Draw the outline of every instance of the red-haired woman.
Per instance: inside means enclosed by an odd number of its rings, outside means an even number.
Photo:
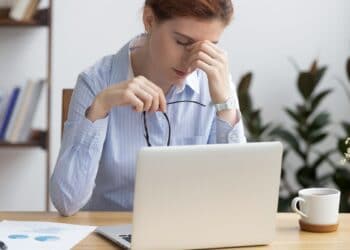
[[[131,210],[133,206],[133,198],[136,156],[139,149],[145,146],[161,146],[218,143],[239,143],[246,142],[235,89],[231,81],[226,53],[217,46],[224,28],[230,23],[233,13],[232,0],[146,0],[143,13],[144,33],[134,38],[115,54],[105,57],[79,75],[70,105],[68,119],[65,124],[62,145],[51,182],[51,197],[55,206],[62,215],[72,215],[82,208],[86,210]]]

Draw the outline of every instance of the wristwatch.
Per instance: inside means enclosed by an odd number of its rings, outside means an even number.
[[[214,104],[216,111],[219,112],[225,110],[231,110],[236,108],[236,104],[233,96],[230,97],[223,103]]]

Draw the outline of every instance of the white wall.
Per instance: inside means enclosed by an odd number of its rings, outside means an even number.
[[[230,64],[234,79],[238,80],[242,74],[249,70],[255,73],[252,90],[255,104],[263,109],[264,120],[284,121],[286,117],[281,108],[299,101],[295,83],[297,74],[287,57],[293,57],[302,68],[307,68],[313,59],[318,57],[321,63],[329,65],[329,70],[322,83],[323,87],[337,87],[335,93],[324,104],[331,110],[334,120],[349,118],[349,104],[342,90],[332,77],[336,76],[345,79],[345,59],[350,56],[350,35],[348,31],[350,24],[348,13],[350,13],[350,2],[346,0],[327,1],[323,0],[296,1],[252,0],[235,0],[235,19],[232,25],[228,27],[220,43],[229,52]],[[53,167],[59,150],[61,115],[61,88],[73,88],[78,74],[85,68],[92,64],[104,55],[114,53],[129,39],[143,30],[141,23],[141,8],[144,0],[123,1],[109,0],[94,1],[90,0],[56,0],[54,4],[53,29],[53,72],[51,128],[53,132],[51,140]],[[28,156],[18,159],[12,151],[0,150],[0,199],[0,209],[39,209],[43,207],[43,186],[31,175],[44,179],[44,174],[39,172],[41,163],[36,153],[28,152]],[[34,185],[29,192],[38,194],[42,198],[29,205],[24,199],[24,194],[13,196],[20,182],[21,189]],[[9,41],[10,37],[3,37],[4,32],[0,30],[0,56],[8,55],[4,39]],[[24,170],[25,162],[30,162],[30,175]],[[10,62],[11,68],[6,68],[15,73],[16,66],[14,62]],[[25,51],[28,43],[21,43],[20,49]],[[0,59],[0,69],[3,73],[4,62]],[[14,31],[8,30],[7,33],[18,38]],[[43,47],[32,43],[30,49]],[[0,73],[0,83],[4,79]],[[29,54],[25,60],[30,60]]]
[[[297,73],[289,59],[292,58],[296,61],[301,69],[308,69],[312,61],[317,58],[321,65],[328,65],[328,70],[319,87],[321,89],[334,88],[334,93],[324,101],[319,110],[326,109],[331,112],[331,119],[336,122],[350,118],[350,101],[346,97],[340,85],[334,78],[338,77],[346,81],[345,68],[346,59],[350,57],[350,20],[349,16],[350,2],[345,0],[328,1],[324,0],[295,1],[251,0],[235,0],[236,16],[235,20],[224,37],[224,43],[226,47],[230,48],[231,68],[238,81],[240,75],[248,70],[252,70],[254,74],[252,93],[255,105],[262,108],[262,114],[264,121],[271,121],[290,125],[290,120],[283,111],[284,107],[290,107],[301,101],[296,85]],[[294,156],[287,158],[286,164],[290,167],[287,172],[289,181],[297,188],[294,177],[295,167],[299,167],[299,159]],[[322,149],[334,148],[336,137],[330,137],[321,144]],[[343,135],[338,125],[334,124],[330,128],[332,134]],[[331,169],[323,165],[321,169],[323,173],[327,172]],[[333,159],[338,161],[340,157],[334,155]]]

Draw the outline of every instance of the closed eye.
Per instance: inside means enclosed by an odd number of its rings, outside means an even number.
[[[185,43],[178,40],[176,40],[176,43],[182,46],[186,46],[184,47],[191,45],[192,43],[191,42],[187,42]]]

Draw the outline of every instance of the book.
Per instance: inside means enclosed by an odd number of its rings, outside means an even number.
[[[32,86],[35,83],[32,81],[28,81],[26,85],[19,95],[15,110],[11,118],[5,137],[5,141],[12,142],[12,143],[16,142],[14,138],[15,138],[15,134],[20,124],[20,117],[24,110],[26,105],[28,105],[28,102],[29,96]]]
[[[27,142],[29,139],[31,132],[32,124],[39,101],[43,86],[45,82],[45,80],[37,80],[39,81],[35,81],[30,89],[28,94],[29,96],[24,105],[23,104],[24,108],[23,110],[19,115],[18,128],[14,132],[14,136],[11,141],[18,142]]]
[[[5,138],[6,131],[11,118],[11,116],[15,107],[18,96],[20,92],[20,88],[19,87],[15,87],[12,92],[10,98],[9,98],[3,121],[0,127],[0,140],[4,140]]]
[[[9,96],[2,92],[0,100],[0,127],[3,122],[6,110],[9,97]]]
[[[39,1],[41,0],[16,0],[13,4],[10,10],[10,12],[9,14],[10,18],[19,21],[24,21],[31,20],[35,13],[39,4]]]
[[[23,20],[31,20],[35,14],[37,10],[39,4],[39,0],[32,0],[26,11],[25,16],[24,14]]]

